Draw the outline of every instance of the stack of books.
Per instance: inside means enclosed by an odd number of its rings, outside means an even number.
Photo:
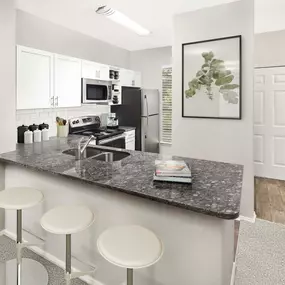
[[[178,182],[183,183],[191,183],[192,181],[191,171],[187,164],[183,161],[175,161],[171,160],[167,161],[157,160],[155,162],[155,172],[153,177],[154,181]]]

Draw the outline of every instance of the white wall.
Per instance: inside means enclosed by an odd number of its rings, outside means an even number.
[[[15,101],[15,30],[15,13],[14,0],[0,0],[0,36],[1,40],[0,49],[0,87],[1,85],[0,94],[0,134],[1,139],[0,142],[0,153],[10,151],[15,148],[16,128]]]
[[[285,52],[284,54],[285,46],[285,30],[280,31],[259,34],[255,35],[255,66],[258,67],[276,66],[285,65]]]
[[[17,10],[17,15],[16,28],[17,32],[16,39],[17,44],[27,46],[52,52],[95,61],[106,64],[119,66],[127,68],[129,67],[129,60],[130,52],[126,50],[116,47],[96,39],[68,29],[35,16],[20,10]]]
[[[0,52],[0,104],[0,153],[11,151],[15,149],[16,132],[15,97],[15,20],[15,5],[14,0],[0,0],[0,39],[1,37]],[[3,167],[0,167],[0,190],[4,189],[5,185],[4,180],[4,171]],[[0,208],[0,231],[4,226],[4,211]]]
[[[162,86],[162,66],[172,65],[172,47],[162,47],[164,48],[148,49],[139,51],[135,51],[130,53],[130,68],[142,72],[142,86],[149,89],[157,89],[161,90]]]
[[[197,158],[221,161],[241,164],[245,166],[244,173],[244,180],[241,210],[241,214],[252,218],[254,209],[254,186],[253,155],[253,64],[254,42],[254,9],[252,0],[241,0],[241,1],[178,15],[174,19],[173,75],[173,142],[171,150],[173,154]],[[235,35],[242,35],[243,43],[243,58],[242,62],[243,66],[242,73],[243,86],[242,91],[243,96],[242,109],[242,121],[226,120],[204,119],[198,119],[182,118],[181,94],[182,74],[182,43],[200,41],[215,38],[225,37]]]

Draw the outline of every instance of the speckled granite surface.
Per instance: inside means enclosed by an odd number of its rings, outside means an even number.
[[[11,152],[0,155],[0,162],[12,163],[39,171],[44,171],[54,175],[58,175],[73,179],[78,179],[84,182],[116,190],[167,204],[224,219],[236,219],[239,215],[242,184],[242,179],[243,167],[239,165],[177,157],[171,157],[176,160],[183,159],[191,166],[192,170],[193,181],[192,185],[172,183],[165,183],[153,182],[153,176],[155,160],[161,158],[158,154],[147,153],[132,151],[128,151],[131,155],[120,161],[112,163],[98,161],[91,158],[76,162],[74,157],[69,155],[63,154],[62,151],[75,147],[80,137],[76,136],[71,136],[68,138],[53,138],[49,141],[30,145],[19,144],[16,151]]]

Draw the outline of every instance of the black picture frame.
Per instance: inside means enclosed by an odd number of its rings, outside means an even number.
[[[231,36],[227,37],[217,38],[201,41],[192,42],[188,43],[183,43],[182,46],[182,117],[185,118],[189,118],[208,119],[229,120],[242,120],[242,86],[243,88],[242,81],[242,37],[241,35],[237,35],[235,36]],[[184,53],[185,51],[185,46],[199,44],[207,43],[217,41],[222,41],[231,40],[236,38],[239,42],[239,55],[238,53],[239,59],[239,84],[240,88],[239,99],[239,116],[237,117],[223,117],[193,116],[185,115],[184,112],[185,111],[184,106],[185,94],[184,85],[185,79],[184,81],[185,59]]]

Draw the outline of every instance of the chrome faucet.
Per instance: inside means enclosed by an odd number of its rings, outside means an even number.
[[[86,138],[82,137],[79,141],[77,146],[76,159],[76,160],[80,160],[86,158],[86,149],[90,143],[91,141],[96,139],[92,134],[84,144],[82,148],[81,149],[81,145],[83,141]]]

